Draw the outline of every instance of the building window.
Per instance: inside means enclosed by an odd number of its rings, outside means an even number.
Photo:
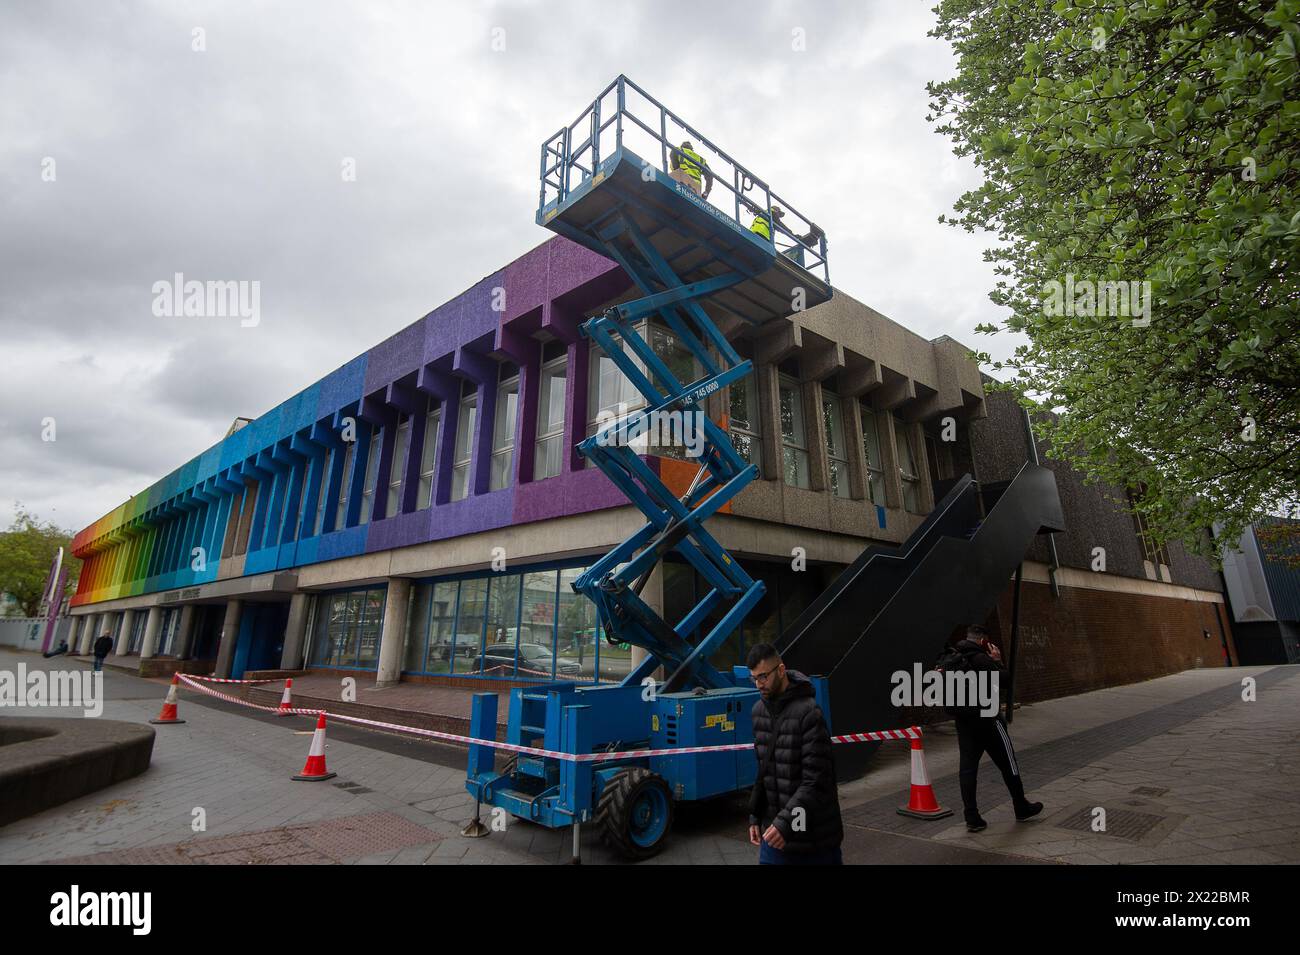
[[[365,525],[373,516],[375,500],[375,493],[382,448],[382,428],[372,427],[366,451],[366,460],[361,505],[359,512],[358,525]]]
[[[485,625],[485,614],[489,582],[487,578],[476,578],[461,581],[459,592],[453,651],[452,673],[457,674],[479,672],[479,663],[483,648],[483,637]]]
[[[616,364],[600,347],[593,345],[589,352],[590,356],[588,403],[587,436],[593,435],[604,428],[615,423],[644,406],[644,398]],[[644,432],[631,443],[632,449],[639,454],[646,454],[646,437]],[[623,344],[624,350],[628,353],[636,367],[644,372],[644,365],[628,345]],[[621,343],[620,337],[615,333],[614,342]]]
[[[894,414],[895,442],[903,491],[904,508],[912,513],[920,513],[920,478],[913,451],[912,428]]]
[[[590,436],[646,407],[646,399],[607,354],[597,346],[591,349],[590,381],[586,435]],[[637,334],[647,339],[655,354],[683,385],[696,381],[701,375],[699,362],[672,330],[653,323],[648,326],[642,321],[635,328]],[[650,447],[648,443],[648,432],[643,432],[629,445],[635,453],[680,458],[688,457],[683,434],[669,434],[667,427],[661,426],[659,436],[667,442]],[[623,347],[637,369],[652,378],[644,363],[625,342]],[[614,335],[615,343],[622,342],[618,335]]]
[[[758,384],[755,376],[751,375],[733,382],[730,386],[728,427],[730,439],[738,454],[748,463],[761,467],[761,443],[757,396]]]
[[[465,500],[469,492],[469,478],[476,420],[477,402],[477,394],[472,385],[467,381],[463,386],[457,423],[453,462],[451,501]]]
[[[786,484],[805,489],[810,488],[809,469],[809,456],[807,444],[801,390],[798,382],[782,376],[779,386],[779,396],[783,462],[783,478]]]
[[[417,510],[429,507],[433,498],[434,476],[437,464],[437,446],[441,409],[441,404],[430,396],[425,416],[418,491]]]
[[[538,570],[413,585],[403,659],[403,671],[498,677],[535,681],[570,680],[574,681],[621,680],[631,670],[631,649],[629,645],[612,646],[603,640],[592,602],[573,592],[570,585],[583,571],[582,567],[557,570]]]
[[[534,481],[555,476],[561,472],[563,464],[565,410],[568,360],[565,355],[542,364],[540,376],[537,433],[534,469]]]
[[[408,615],[408,629],[403,669],[410,672],[447,673],[451,671],[455,642],[455,629],[459,581],[443,581],[435,584],[418,584],[411,588],[411,609]]]
[[[385,590],[373,589],[323,594],[316,597],[309,659],[312,666],[376,669],[379,639],[382,628]]]
[[[127,654],[138,654],[142,643],[143,634],[147,623],[148,612],[144,610],[138,610],[133,618],[132,626],[127,649]]]
[[[324,457],[320,477],[320,486],[318,490],[316,510],[313,526],[312,535],[316,536],[322,532],[326,501],[326,496],[334,454],[333,448],[328,448]]]
[[[164,610],[156,640],[154,652],[156,656],[173,656],[174,645],[182,612],[180,608],[169,608]]]
[[[475,662],[477,671],[485,675],[514,677],[516,668],[519,637],[519,606],[521,574],[497,574],[489,578],[486,628],[484,642],[485,650]]]
[[[702,367],[692,351],[683,343],[677,333],[670,328],[651,322],[648,326],[649,342],[654,353],[664,364],[681,385],[685,386],[702,378]],[[670,458],[688,459],[686,433],[677,431],[675,424],[668,423],[660,425],[657,436],[662,443],[649,447],[647,453]],[[683,409],[682,414],[703,414],[703,404],[697,404]],[[643,335],[647,331],[646,327],[638,329]],[[658,383],[660,390],[667,390],[662,383]]]
[[[396,516],[401,510],[401,496],[411,429],[411,419],[409,415],[400,414],[394,438],[394,445],[392,459],[390,463],[389,485],[385,513],[386,518]]]
[[[346,525],[346,521],[350,489],[352,468],[355,455],[355,439],[347,442],[342,464],[342,477],[333,528],[335,531],[342,530]]]
[[[649,327],[649,341],[655,354],[667,367],[681,385],[686,386],[699,379],[702,373],[701,367],[693,352],[682,342],[677,332],[656,322],[650,322]]]
[[[823,420],[828,456],[828,476],[830,488],[835,496],[843,498],[850,498],[848,459],[842,417],[842,406],[840,398],[833,393],[824,391],[822,399]]]
[[[860,409],[867,474],[867,489],[870,502],[883,507],[886,503],[884,484],[884,467],[880,441],[877,415],[869,405],[861,402]]]
[[[501,379],[498,385],[494,412],[493,441],[490,482],[490,490],[500,490],[510,485],[512,479],[519,392],[519,373],[516,365],[502,364],[500,372]]]

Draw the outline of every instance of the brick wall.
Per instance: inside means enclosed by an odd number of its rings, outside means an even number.
[[[1087,483],[1080,473],[1045,455],[1041,462],[1055,474],[1066,522],[1066,532],[1054,535],[1061,565],[1089,571],[1095,547],[1105,551],[1107,573],[1144,580],[1143,551],[1132,517],[1118,501],[1124,501],[1124,489],[1110,485]],[[1008,395],[997,393],[987,397],[988,418],[971,423],[970,431],[976,478],[984,483],[1012,479],[1030,454],[1021,409]],[[1223,592],[1222,577],[1208,561],[1190,554],[1179,540],[1167,543],[1172,582],[1186,587]],[[1037,538],[1026,557],[1043,563],[1050,560],[1046,537]]]
[[[1047,584],[1024,582],[1022,593],[1019,650],[1015,700],[1029,702],[1080,693],[1098,688],[1133,683],[1196,667],[1224,666],[1220,621],[1224,626],[1235,665],[1236,652],[1222,604],[1115,592],[1062,587],[1060,596],[1055,598]],[[1013,584],[1003,594],[987,625],[1005,649],[1010,637]]]

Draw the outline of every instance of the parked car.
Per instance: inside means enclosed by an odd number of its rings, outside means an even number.
[[[435,642],[431,647],[431,658],[441,660],[446,662],[451,660],[453,656],[463,659],[477,659],[479,654],[480,638],[478,634],[461,634],[456,637],[454,645],[449,641],[443,641]]]
[[[535,671],[527,675],[551,675],[552,649],[543,645],[531,643],[520,643],[518,647],[518,663],[521,671]],[[512,643],[497,643],[487,647],[483,655],[476,658],[475,669],[482,672],[498,667],[513,674],[516,660],[516,645]],[[582,669],[575,659],[561,656],[556,659],[555,674],[565,676],[579,676]]]

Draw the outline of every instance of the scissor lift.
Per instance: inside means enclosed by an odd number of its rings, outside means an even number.
[[[542,145],[539,224],[616,261],[644,296],[609,309],[581,329],[610,358],[645,399],[645,407],[610,424],[577,446],[645,515],[647,524],[577,578],[572,587],[593,601],[607,641],[641,646],[647,655],[618,685],[553,684],[512,690],[507,741],[568,754],[652,750],[649,756],[583,762],[519,755],[498,770],[493,746],[471,745],[466,786],[478,801],[550,827],[574,826],[597,817],[608,840],[630,857],[656,853],[671,824],[673,803],[728,793],[752,784],[757,766],[750,750],[674,755],[682,747],[753,742],[749,711],[757,695],[743,666],[720,672],[708,660],[763,596],[764,584],[751,578],[704,527],[705,521],[757,476],[757,468],[740,457],[725,431],[703,413],[703,399],[752,372],[752,363],[741,359],[717,323],[765,324],[830,300],[825,237],[767,185],[622,75],[577,118]],[[695,477],[685,495],[677,496],[633,445],[662,414],[692,412],[705,437]],[[670,624],[639,596],[655,565],[673,551],[689,563],[711,589],[682,620]],[[703,373],[698,380],[682,382],[633,326],[655,315],[690,353]],[[707,157],[725,205],[710,202],[670,175],[680,135]],[[495,740],[497,696],[475,695],[471,735]],[[767,215],[779,203],[786,213],[767,239],[751,231],[741,213]],[[722,616],[697,643],[690,638],[716,611]],[[816,681],[823,712],[830,713],[822,681]]]

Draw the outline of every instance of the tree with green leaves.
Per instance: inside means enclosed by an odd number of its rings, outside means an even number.
[[[950,42],[959,60],[954,78],[928,83],[932,123],[981,169],[984,184],[957,199],[952,225],[997,235],[985,258],[997,265],[992,301],[1008,311],[1001,324],[982,324],[976,331],[1018,333],[1014,354],[999,363],[979,355],[1029,407],[1054,411],[1034,418],[1050,453],[1098,481],[1143,490],[1135,505],[1154,535],[1207,551],[1205,529],[1217,521],[1230,541],[1262,513],[1295,515],[1300,491],[1300,80],[1300,0],[941,0],[931,35]]]
[[[35,617],[40,614],[41,602],[50,571],[59,548],[64,548],[64,564],[68,569],[68,579],[64,597],[74,592],[81,562],[71,555],[70,545],[73,534],[50,523],[42,523],[20,506],[9,530],[0,533],[0,592],[9,594],[16,600],[23,616]]]

